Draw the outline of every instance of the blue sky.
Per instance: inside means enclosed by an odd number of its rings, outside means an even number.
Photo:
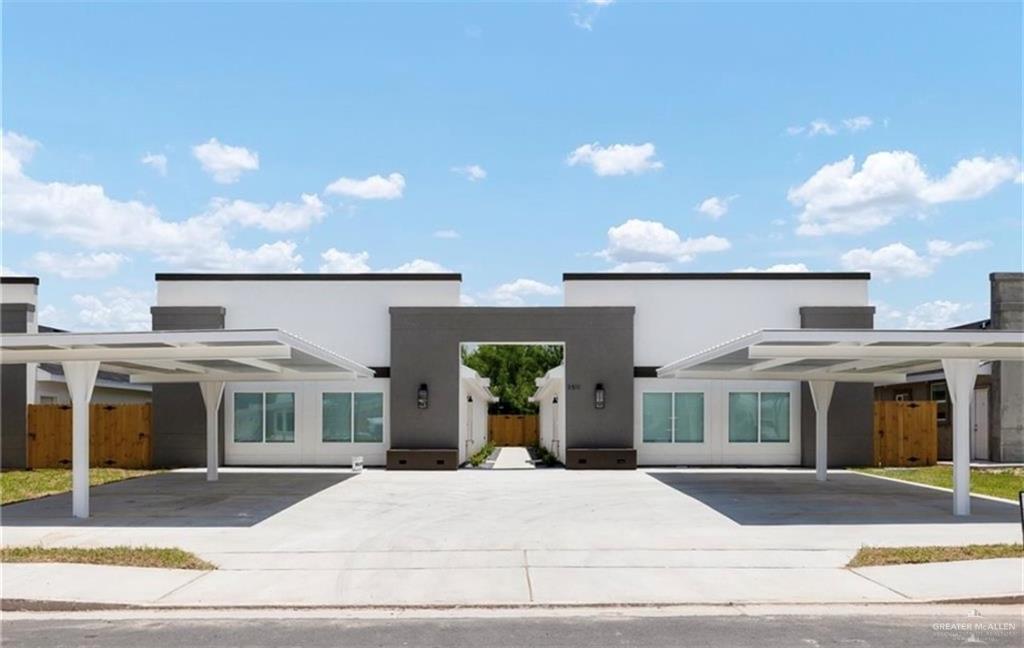
[[[545,4],[69,5],[5,3],[3,9],[4,271],[39,275],[42,322],[78,329],[147,328],[156,271],[363,271],[447,269],[463,273],[465,301],[478,304],[559,304],[561,272],[617,269],[711,271],[746,269],[871,270],[880,326],[944,326],[986,316],[989,271],[1022,269],[1021,4],[646,4],[624,2]]]

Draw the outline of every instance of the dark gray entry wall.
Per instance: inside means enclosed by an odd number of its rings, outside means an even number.
[[[874,427],[873,418],[873,385],[856,383],[836,383],[828,416],[828,466],[833,467],[872,465],[873,460]],[[801,307],[800,312],[802,329],[873,329],[875,307]],[[815,461],[816,435],[815,409],[808,385],[805,381],[801,386],[801,465],[813,467]]]
[[[390,433],[392,449],[457,449],[459,431],[459,356],[461,342],[564,343],[566,362],[566,448],[633,448],[633,307],[486,308],[482,307],[391,307]],[[416,392],[421,383],[429,387],[429,408],[417,409]],[[594,408],[595,384],[602,383],[606,392],[606,408]]]
[[[153,463],[156,467],[202,466],[206,465],[206,418],[205,407],[198,384],[155,384],[152,391]],[[221,307],[151,307],[152,330],[184,330],[223,329],[225,322],[225,309]],[[223,420],[224,406],[220,411],[219,438],[221,463],[224,457]]]

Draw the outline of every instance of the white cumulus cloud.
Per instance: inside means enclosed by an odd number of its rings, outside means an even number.
[[[237,182],[244,172],[259,170],[259,154],[244,147],[227,145],[222,143],[216,138],[212,138],[206,142],[191,147],[193,155],[200,163],[202,168],[216,183],[229,184]]]
[[[33,263],[41,272],[55,274],[64,279],[77,279],[88,278],[95,279],[107,277],[116,273],[127,259],[124,255],[111,252],[60,254],[45,251],[36,253],[32,258]]]
[[[776,264],[763,268],[758,268],[753,266],[735,269],[734,272],[754,272],[777,273],[796,273],[809,272],[808,267],[803,263],[784,263],[782,264]]]
[[[294,271],[301,261],[293,242],[279,241],[251,249],[233,248],[229,242],[229,225],[256,226],[266,229],[295,229],[317,219],[318,198],[304,195],[301,206],[288,207],[277,205],[271,208],[245,203],[214,202],[209,211],[180,220],[166,220],[156,208],[136,200],[120,200],[110,197],[101,185],[36,180],[24,171],[39,143],[16,133],[4,132],[2,138],[4,201],[4,228],[13,232],[37,234],[45,238],[58,238],[92,249],[141,251],[150,254],[161,262],[190,270],[213,270]],[[228,209],[223,213],[218,212],[218,207]]]
[[[342,195],[365,200],[374,200],[378,199],[389,200],[397,199],[402,197],[406,184],[404,176],[400,173],[394,172],[385,177],[380,175],[374,175],[361,180],[345,177],[341,177],[328,185],[325,191],[330,194]]]
[[[663,168],[663,163],[653,158],[656,156],[655,145],[650,142],[638,145],[630,144],[614,144],[603,148],[598,142],[577,147],[567,158],[567,162],[570,166],[589,165],[598,176],[619,176],[627,174],[638,174]]]
[[[737,198],[737,195],[725,196],[727,197],[712,196],[705,199],[694,208],[699,212],[709,216],[714,219],[718,219],[727,213],[731,202]]]
[[[876,303],[876,317],[879,328],[891,328],[937,330],[946,329],[978,319],[972,304],[943,300],[934,300],[915,305],[906,309],[896,308],[882,302]]]
[[[72,296],[72,302],[78,310],[77,314],[78,328],[82,330],[101,331],[132,330],[151,330],[150,306],[154,301],[154,296],[151,292],[130,290],[125,288],[115,288],[98,295],[92,294],[76,294]]]
[[[438,230],[433,233],[433,237],[441,239],[455,239],[460,238],[459,232],[453,229],[441,229],[443,230]]]
[[[635,219],[629,219],[623,224],[609,228],[607,234],[608,242],[607,247],[597,255],[618,265],[645,262],[663,264],[692,261],[697,254],[722,251],[729,249],[730,244],[727,239],[712,235],[696,238],[683,238],[676,232],[660,222]]]
[[[322,273],[363,273],[371,271],[368,262],[370,254],[366,251],[351,253],[338,250],[335,248],[331,248],[321,254],[323,262],[318,270]]]
[[[344,252],[333,247],[321,254],[322,262],[319,269],[321,273],[366,273],[375,271],[370,264],[370,255],[367,251],[355,252]],[[376,272],[425,274],[434,273],[448,273],[452,271],[439,263],[433,261],[417,258],[393,268],[381,268]]]
[[[789,190],[787,197],[792,204],[801,208],[796,232],[801,235],[816,236],[835,233],[858,233],[876,229],[890,223],[894,217],[904,213],[920,211],[932,205],[978,198],[990,192],[1001,184],[1011,180],[1019,173],[1020,162],[1012,157],[976,158],[961,160],[942,178],[930,179],[915,155],[904,150],[869,154],[858,171],[853,156],[822,167],[804,183]]]
[[[305,229],[322,220],[327,212],[325,205],[316,194],[302,194],[300,203],[280,202],[271,206],[242,200],[229,200],[222,198],[215,198],[201,217],[219,225],[237,224],[246,227],[254,227],[274,232],[292,231]]]
[[[162,154],[155,154],[147,152],[140,160],[141,163],[154,169],[162,176],[166,176],[168,169],[168,161],[166,155]]]
[[[924,277],[932,274],[935,264],[934,260],[928,257],[919,255],[916,251],[902,243],[893,243],[874,250],[859,248],[848,251],[840,257],[840,261],[844,268],[857,271],[869,271],[876,277],[887,280],[896,277]]]
[[[990,242],[975,240],[956,244],[943,240],[931,240],[927,242],[927,249],[930,256],[937,257],[953,257],[961,254],[985,249],[990,246]]]
[[[490,301],[501,306],[524,306],[530,298],[555,296],[561,293],[560,288],[531,279],[525,278],[520,278],[513,281],[500,285],[492,290],[487,296]]]
[[[486,170],[477,164],[471,164],[471,165],[451,167],[453,172],[463,176],[470,181],[477,181],[485,179],[488,176]]]

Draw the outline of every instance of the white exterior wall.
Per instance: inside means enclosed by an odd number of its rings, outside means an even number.
[[[561,462],[565,463],[565,388],[564,367],[559,367],[549,372],[546,377],[550,378],[534,397],[538,405],[539,442],[541,446],[546,448],[556,456]],[[557,404],[552,401],[557,398]]]
[[[230,383],[225,386],[223,405],[225,432],[225,464],[230,465],[280,465],[284,464],[349,466],[354,456],[362,456],[366,466],[382,466],[386,464],[386,451],[390,446],[390,418],[388,413],[389,379],[358,379],[343,381],[321,382],[270,382]],[[383,439],[382,443],[358,443],[322,442],[322,395],[326,392],[383,392],[384,412]],[[248,392],[291,392],[295,394],[295,443],[235,443],[234,438],[234,394]]]
[[[803,279],[672,279],[664,280],[571,280],[563,283],[566,306],[635,306],[634,365],[644,367],[658,367],[750,332],[766,328],[800,328],[800,306],[868,306],[868,280]],[[640,465],[791,465],[800,463],[800,382],[705,381],[640,378],[634,380],[634,439]],[[728,441],[728,393],[732,391],[784,391],[790,393],[790,438],[788,443],[732,443]],[[705,422],[703,443],[644,443],[643,438],[643,394],[647,392],[703,392]]]
[[[716,381],[640,378],[634,380],[635,403],[634,416],[634,445],[639,465],[795,465],[800,463],[800,429],[801,395],[800,382],[759,381]],[[790,434],[788,443],[734,443],[728,441],[728,392],[785,392],[790,394]],[[643,438],[643,417],[642,398],[644,393],[676,393],[681,392],[699,392],[704,394],[704,443],[644,443]]]
[[[704,279],[700,280],[648,280],[564,281],[565,306],[635,306],[634,363],[638,366],[660,366],[753,331],[766,328],[800,328],[799,308],[803,306],[868,306],[868,282],[864,280],[771,280]]]
[[[486,396],[476,391],[465,381],[460,381],[459,401],[460,405],[459,420],[459,463],[467,461],[487,443],[488,437],[488,407],[489,403]],[[473,395],[473,403],[466,400],[469,395]]]
[[[349,280],[327,281],[292,281],[249,281],[163,281],[157,283],[157,306],[223,306],[226,310],[225,328],[279,328],[368,366],[390,366],[390,325],[389,306],[459,306],[460,281],[365,281]]]
[[[344,280],[163,281],[157,283],[157,306],[224,306],[226,328],[279,328],[368,366],[390,367],[390,306],[459,306],[460,281],[391,280],[371,281]],[[350,465],[353,456],[362,456],[366,466],[386,465],[386,451],[390,446],[389,379],[361,379],[353,381],[329,382],[228,383],[225,388],[225,463],[229,465]],[[296,435],[294,443],[235,443],[233,439],[233,394],[248,391],[295,392],[295,419]],[[361,391],[384,392],[384,437],[382,443],[339,443],[322,441],[322,393],[327,392],[356,392]]]

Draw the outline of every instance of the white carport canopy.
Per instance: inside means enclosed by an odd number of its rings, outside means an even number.
[[[967,329],[938,331],[850,329],[766,329],[743,336],[663,366],[657,372],[658,377],[706,379],[808,381],[816,412],[816,474],[819,481],[827,480],[827,416],[835,382],[853,382],[877,384],[905,382],[908,374],[943,369],[953,403],[954,514],[967,516],[970,511],[969,482],[969,406],[980,363],[990,361],[1024,361],[1024,332]]]
[[[88,407],[99,369],[127,374],[134,383],[198,383],[205,403],[207,418],[207,480],[217,481],[218,452],[217,417],[225,382],[259,381],[342,380],[374,376],[371,369],[281,330],[273,329],[201,330],[144,332],[4,334],[0,340],[0,364],[17,364],[47,362],[62,362],[72,405],[72,492],[74,517],[89,517],[89,422]]]

